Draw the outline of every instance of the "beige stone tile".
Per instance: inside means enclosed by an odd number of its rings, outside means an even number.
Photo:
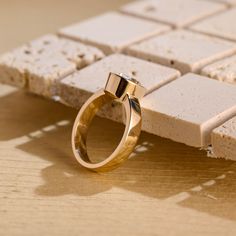
[[[28,68],[26,74],[28,82],[28,87],[29,91],[34,93],[48,97],[52,97],[55,93],[54,92],[55,82],[63,78],[76,71],[76,65],[63,58],[55,56],[50,56],[52,57],[41,58],[43,59],[37,61],[35,65],[30,68]]]
[[[129,47],[126,51],[127,54],[153,61],[154,62],[173,67],[179,70],[183,73],[192,72],[199,72],[201,68],[208,64],[217,60],[225,57],[232,54],[236,51],[236,44],[228,41],[216,38],[185,30],[176,30],[162,35],[156,36],[150,39],[144,41],[135,45]]]
[[[216,79],[220,81],[236,84],[236,55],[235,55],[219,61],[218,61],[203,68],[201,72],[202,74],[214,79]]]
[[[236,117],[234,117],[220,126],[213,130],[212,135],[212,148],[213,154],[217,157],[234,160],[236,160]]]
[[[212,130],[220,125],[234,115],[236,115],[236,91],[235,86],[229,84],[223,83],[194,74],[190,73],[179,78],[144,97],[141,103],[143,108],[143,130],[153,134],[192,146],[199,147],[205,147],[211,143],[210,136]]]
[[[104,88],[109,72],[120,73],[124,73],[138,80],[143,86],[147,88],[148,93],[154,90],[175,79],[181,75],[177,70],[159,65],[136,58],[119,54],[113,54],[75,73],[60,81],[59,85],[60,96],[63,101],[73,107],[80,107],[87,99],[93,93],[102,88]]]
[[[205,0],[208,1],[216,2],[223,3],[229,5],[229,6],[236,5],[236,0]]]
[[[235,25],[236,17],[236,8],[233,8],[221,13],[206,19],[195,24],[190,27],[190,29],[200,32],[215,36],[222,38],[231,40],[236,41],[236,29]]]
[[[64,28],[59,30],[59,34],[63,36],[87,43],[97,47],[101,49],[108,54],[114,52],[120,52],[124,48],[129,45],[154,35],[167,31],[170,28],[164,24],[152,22],[123,14],[116,12],[109,12],[104,14],[103,14],[79,23]]]
[[[27,55],[23,55],[16,50],[15,50],[10,53],[3,54],[0,58],[0,82],[2,83],[11,85],[16,86],[22,88],[26,86],[26,68],[28,68],[28,64],[26,61]]]
[[[61,39],[54,35],[47,35],[26,44],[0,57],[0,74],[1,82],[20,87],[24,87],[28,89],[32,92],[46,96],[52,96],[54,88],[51,88],[53,81],[60,79],[74,72],[78,69],[90,64],[104,56],[100,50],[96,48],[84,45],[84,44],[65,39]]]
[[[190,0],[148,0],[146,1],[136,1],[128,4],[121,8],[121,11],[126,13],[148,19],[169,24],[176,27],[182,27],[208,16],[218,12],[226,8],[225,4],[216,3],[208,1]]]

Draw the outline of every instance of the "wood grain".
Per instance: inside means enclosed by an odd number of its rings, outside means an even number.
[[[89,172],[80,167],[73,159],[70,144],[71,127],[76,111],[59,104],[19,91],[12,91],[6,94],[6,89],[1,84],[0,91],[5,91],[4,95],[0,97],[0,107],[1,111],[0,126],[0,235],[40,235],[45,234],[54,235],[75,235],[79,233],[86,235],[161,235],[233,235],[236,231],[236,206],[235,202],[236,192],[236,166],[234,162],[217,159],[207,158],[205,152],[147,134],[142,132],[139,144],[132,157],[124,166],[112,172],[104,174],[98,174]],[[103,119],[96,118],[89,136],[90,154],[96,156],[104,156],[108,154],[118,141],[123,129],[122,125]]]
[[[236,235],[236,164],[230,161],[208,158],[205,152],[147,134],[142,133],[138,146],[131,158],[124,166],[112,172],[104,174],[91,173],[80,167],[73,158],[70,145],[71,126],[76,115],[77,111],[64,106],[0,84],[0,235],[130,235]],[[98,118],[91,129],[89,137],[90,154],[96,157],[101,157],[108,154],[119,140],[123,126],[104,119]],[[10,8],[6,1],[0,4],[0,13],[4,10],[6,18],[1,15],[1,24],[8,19],[6,15]],[[104,9],[122,2],[120,1],[104,1]],[[21,1],[22,9],[31,9],[29,1]],[[91,4],[92,1],[71,1],[73,7],[79,6],[79,2]],[[49,3],[46,14],[53,10],[53,4]],[[57,11],[66,5],[60,1]],[[17,42],[12,38],[8,45],[12,45]],[[41,19],[46,28],[46,17]],[[71,16],[65,14],[64,19],[69,20]],[[23,2],[29,4],[24,8]],[[42,3],[31,1],[37,5]],[[23,32],[31,32],[29,28]],[[29,36],[23,35],[23,40]],[[77,17],[74,10],[73,17]],[[10,31],[15,32],[12,27]],[[5,47],[1,45],[1,50]]]

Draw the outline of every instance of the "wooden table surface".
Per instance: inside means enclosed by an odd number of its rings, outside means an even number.
[[[148,134],[142,133],[138,146],[131,159],[120,168],[112,172],[103,174],[92,173],[80,167],[73,158],[70,145],[71,127],[77,111],[56,103],[26,93],[8,86],[0,85],[0,235],[134,235],[236,235],[236,162],[209,158],[205,152]],[[6,51],[28,40],[49,32],[53,32],[60,27],[117,7],[128,0],[101,0],[97,1],[87,0],[48,1],[24,0],[1,0],[0,5],[0,52]],[[95,157],[101,157],[108,154],[118,142],[123,130],[124,126],[97,117],[89,135],[89,153]]]

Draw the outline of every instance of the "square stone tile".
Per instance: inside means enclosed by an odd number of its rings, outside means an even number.
[[[185,30],[176,30],[165,34],[157,36],[137,44],[133,45],[126,49],[126,53],[134,56],[155,62],[161,64],[168,66],[173,67],[179,70],[183,73],[192,72],[200,72],[200,69],[206,65],[220,59],[230,55],[236,52],[236,44],[228,41],[212,37],[189,31]]]
[[[213,130],[212,135],[212,149],[213,153],[216,157],[234,160],[236,160],[236,117],[234,117],[220,126]]]
[[[220,81],[231,83],[236,85],[236,55],[229,57],[222,60],[218,61],[203,68],[201,73],[211,78],[216,79]]]
[[[10,52],[5,54],[0,57],[0,78],[1,82],[20,87],[24,87],[28,89],[32,92],[38,94],[51,97],[54,89],[52,85],[54,81],[61,79],[81,68],[103,57],[104,55],[99,49],[66,39],[61,39],[54,35],[47,35],[32,41]]]
[[[65,103],[70,105],[70,106],[79,108],[93,93],[105,86],[108,76],[110,72],[119,73],[123,73],[128,75],[136,79],[147,89],[147,93],[149,93],[156,89],[173,80],[180,76],[180,74],[177,70],[156,64],[132,57],[119,54],[113,54],[71,75],[60,81],[59,85],[59,94],[61,98]]]
[[[119,52],[123,49],[129,45],[147,38],[157,34],[162,33],[170,29],[169,27],[163,24],[159,23],[151,22],[147,20],[141,19],[123,14],[116,12],[109,12],[95,17],[73,25],[64,28],[58,31],[61,36],[70,38],[90,44],[99,48],[103,50],[107,54],[114,52]]]
[[[190,27],[190,29],[207,34],[234,41],[236,41],[236,28],[235,24],[236,20],[236,8],[233,8],[228,10],[208,18],[199,22],[198,22]]]
[[[198,75],[189,73],[156,90],[144,97],[141,103],[143,108],[143,130],[153,134],[192,146],[199,147],[205,147],[211,143],[211,131],[226,121],[231,117],[236,114],[236,89],[234,85],[227,84]]]
[[[144,1],[136,1],[128,4],[122,7],[121,11],[129,14],[155,21],[169,24],[175,27],[182,27],[218,12],[226,8],[225,4],[216,3],[208,1],[190,0],[148,0]]]

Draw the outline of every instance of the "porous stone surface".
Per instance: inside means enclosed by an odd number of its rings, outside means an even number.
[[[38,94],[49,97],[53,96],[54,90],[53,83],[57,80],[59,80],[81,68],[94,62],[102,58],[104,55],[99,49],[66,39],[61,39],[54,35],[47,35],[32,41],[10,52],[5,54],[0,57],[0,80],[1,82],[28,89],[32,92]]]
[[[225,40],[216,38],[185,30],[177,30],[169,32],[163,35],[156,36],[137,44],[130,46],[126,51],[127,54],[142,58],[148,60],[168,66],[173,67],[179,70],[183,73],[192,72],[200,72],[200,69],[206,65],[220,59],[230,55],[236,52],[236,44]]]
[[[123,73],[137,80],[147,89],[147,93],[149,93],[156,89],[173,80],[180,76],[180,74],[177,70],[156,64],[132,57],[119,54],[113,54],[71,75],[60,81],[58,85],[59,95],[63,101],[73,107],[80,107],[87,99],[92,94],[98,90],[105,87],[108,76],[110,72],[117,73]]]
[[[236,0],[207,0],[205,1],[210,1],[219,3],[223,3],[229,6],[231,6],[236,5]]]
[[[59,30],[59,35],[60,35],[95,46],[103,50],[106,54],[110,54],[114,52],[120,52],[126,47],[136,42],[138,42],[147,38],[164,32],[170,29],[167,25],[160,23],[150,22],[150,21],[127,15],[116,12],[109,12],[95,17],[73,25],[63,28]]]
[[[166,138],[192,146],[199,147],[207,147],[211,142],[210,138],[212,130],[222,124],[236,114],[236,90],[234,85],[227,84],[198,75],[189,73],[156,90],[143,98],[142,102],[141,102],[143,110],[143,130],[160,136]]]
[[[217,14],[213,16],[199,22],[198,22],[190,27],[193,30],[203,33],[211,35],[230,40],[235,41],[236,41],[236,29],[235,25],[236,19],[236,8],[232,8],[219,14]]]
[[[235,55],[219,61],[218,61],[203,68],[201,73],[211,78],[216,79],[223,82],[227,82],[229,83],[236,84],[236,55]]]
[[[163,22],[171,25],[175,27],[182,27],[201,19],[221,11],[227,7],[222,4],[216,2],[193,0],[147,0],[145,1],[136,1],[128,4],[122,7],[121,11],[129,14],[155,21],[159,22]]]
[[[234,117],[220,126],[213,130],[211,138],[212,138],[212,148],[213,154],[217,157],[234,160],[236,160],[236,117]]]

